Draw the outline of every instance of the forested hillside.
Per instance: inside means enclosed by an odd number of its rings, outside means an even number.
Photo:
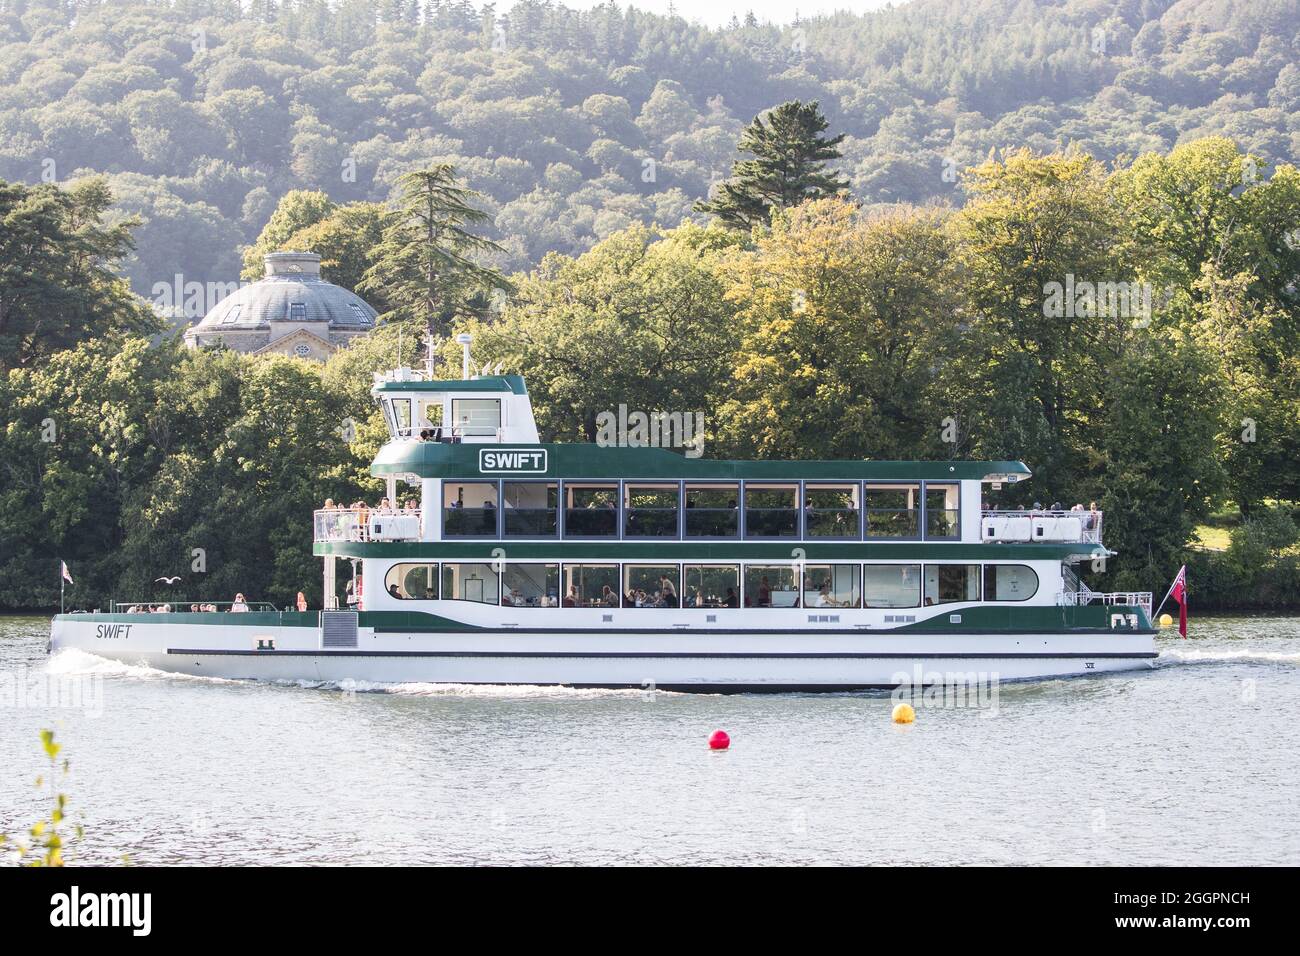
[[[838,168],[865,203],[964,203],[960,172],[1005,145],[1051,151],[1075,145],[1104,162],[1220,133],[1269,163],[1300,156],[1300,8],[1296,0],[921,0],[858,17],[846,14],[777,27],[749,20],[718,30],[609,5],[587,12],[526,0],[499,18],[492,7],[432,0],[255,1],[245,13],[234,0],[178,0],[174,3],[0,0],[0,180],[67,182],[90,172],[106,173],[118,208],[141,219],[126,269],[134,289],[147,296],[159,281],[231,281],[241,271],[240,247],[255,241],[281,196],[293,189],[321,189],[336,201],[387,200],[401,172],[446,161],[487,198],[488,234],[505,248],[497,264],[509,271],[535,265],[548,250],[576,254],[635,222],[675,226],[730,168],[739,131],[756,113],[788,99],[818,100],[835,133],[846,133]]]

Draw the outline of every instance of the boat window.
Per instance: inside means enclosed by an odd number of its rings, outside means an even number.
[[[996,601],[1027,601],[1036,594],[1039,586],[1039,579],[1037,574],[1031,567],[1023,565],[984,565],[984,590],[985,600]]]
[[[385,576],[385,589],[389,595],[400,600],[436,600],[438,596],[438,583],[439,579],[437,563],[405,563],[392,565]]]
[[[739,487],[738,483],[698,484],[686,483],[685,488],[684,532],[687,537],[735,538],[739,536]]]
[[[926,538],[956,538],[960,536],[959,519],[959,485],[955,483],[951,484],[937,484],[927,483],[925,490]]]
[[[412,402],[410,398],[394,398],[392,402],[393,413],[398,435],[404,437],[410,435],[412,416]]]
[[[503,506],[504,536],[509,537],[554,537],[557,533],[558,485],[554,482],[521,481],[503,483]]]
[[[868,483],[865,488],[866,518],[866,536],[877,538],[919,538],[918,518],[920,494],[920,483]]]
[[[573,483],[565,482],[564,487],[565,508],[564,519],[564,536],[569,537],[618,537],[618,488],[617,484]]]
[[[680,606],[679,565],[637,565],[629,564],[624,566],[623,607],[643,607],[674,608]]]
[[[810,537],[860,538],[859,521],[859,485],[854,484],[805,484],[805,536]]]
[[[629,484],[624,485],[624,535],[628,537],[677,537],[678,529],[679,487],[676,483],[650,484]]]
[[[981,566],[962,564],[926,564],[925,568],[924,605],[979,601],[981,590]]]
[[[495,537],[497,533],[497,482],[445,482],[443,486],[443,534],[448,537]]]
[[[839,564],[811,565],[804,566],[803,602],[805,607],[813,608],[857,607],[861,604],[859,583],[860,569],[857,564]]]
[[[730,608],[740,607],[740,595],[739,565],[687,565],[683,567],[683,607]]]
[[[745,506],[745,537],[796,537],[798,533],[798,486],[790,484],[764,484],[746,483],[744,490]]]
[[[863,586],[864,606],[870,608],[908,608],[920,606],[921,601],[921,564],[865,564],[863,570]]]
[[[744,607],[765,608],[799,607],[799,594],[795,568],[789,564],[782,565],[745,565],[744,574]]]
[[[456,600],[492,604],[497,604],[499,599],[499,577],[497,571],[491,564],[479,563],[442,563],[442,595],[444,600]]]
[[[529,564],[513,563],[505,565],[502,583],[502,605],[516,607],[558,607],[560,598],[560,564]]]
[[[501,403],[499,399],[452,399],[452,423],[453,433],[460,436],[495,436],[501,426]]]
[[[423,399],[419,401],[419,428],[441,428],[443,421],[443,403],[441,398],[435,399]]]
[[[564,590],[562,605],[566,607],[618,607],[620,603],[619,594],[619,569],[617,564],[567,564],[563,566]]]

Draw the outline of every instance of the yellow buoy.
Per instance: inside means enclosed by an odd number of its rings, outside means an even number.
[[[1173,619],[1171,615],[1167,613],[1164,613],[1159,616],[1158,622],[1161,627],[1169,627],[1173,625]]]
[[[915,719],[915,711],[911,704],[900,702],[893,708],[892,715],[893,722],[899,724],[911,724]]]

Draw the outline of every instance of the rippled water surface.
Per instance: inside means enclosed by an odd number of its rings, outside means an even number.
[[[54,728],[72,767],[62,787],[87,834],[73,861],[187,864],[296,863],[871,863],[1300,864],[1300,618],[1196,620],[1191,639],[1161,638],[1159,662],[1152,671],[1000,687],[996,708],[923,708],[911,727],[891,724],[889,694],[695,696],[691,695],[435,685],[348,688],[248,683],[176,676],[71,652],[47,659],[48,618],[0,617],[0,831],[26,828],[42,809],[40,728]],[[731,733],[731,751],[709,752],[705,739],[717,727]]]

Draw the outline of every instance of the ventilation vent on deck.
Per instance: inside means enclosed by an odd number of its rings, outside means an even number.
[[[358,614],[353,611],[321,611],[321,647],[326,648],[357,648]]]

